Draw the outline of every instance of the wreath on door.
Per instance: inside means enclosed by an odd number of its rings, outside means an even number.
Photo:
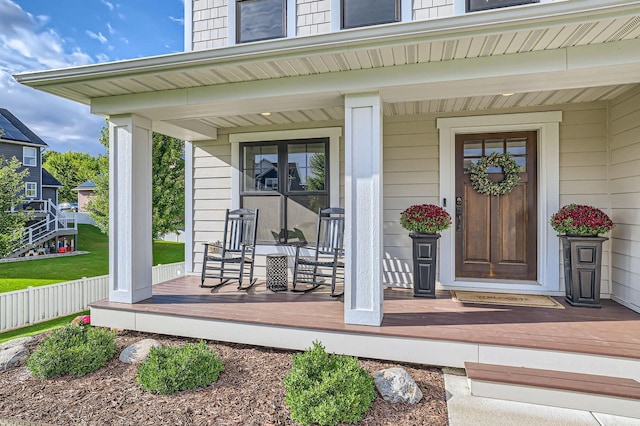
[[[507,194],[513,190],[520,181],[519,175],[521,168],[509,153],[500,154],[494,152],[488,156],[481,157],[476,164],[471,163],[470,172],[470,178],[472,186],[478,193],[490,195],[502,195]],[[502,168],[504,176],[503,180],[499,182],[494,182],[489,179],[487,171],[489,167],[498,167]]]

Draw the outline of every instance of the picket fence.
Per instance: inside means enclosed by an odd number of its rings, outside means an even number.
[[[0,293],[0,333],[6,331],[73,314],[87,309],[90,303],[107,298],[109,294],[108,275],[98,276],[99,277],[83,278],[78,280],[38,287],[29,287],[25,290],[21,290],[4,293]],[[164,282],[184,275],[185,267],[184,262],[154,266],[152,274],[153,284]]]

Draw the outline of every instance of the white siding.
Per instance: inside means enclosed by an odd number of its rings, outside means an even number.
[[[424,20],[445,17],[454,15],[454,0],[413,0],[413,20]]]
[[[228,21],[227,23],[228,13],[227,0],[191,0],[193,3],[192,15],[193,23],[193,28],[192,51],[201,50],[227,46],[228,42]]]
[[[297,15],[296,24],[297,30],[296,34],[300,36],[317,34],[330,32],[331,28],[330,20],[331,22],[330,0],[297,0]]]
[[[610,112],[611,154],[610,184],[612,215],[612,219],[617,225],[612,232],[611,244],[612,248],[611,275],[613,297],[633,309],[640,312],[640,89],[637,89],[612,102]]]

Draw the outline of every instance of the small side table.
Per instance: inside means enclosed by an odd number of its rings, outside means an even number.
[[[270,254],[266,256],[266,288],[275,292],[288,290],[288,256],[285,254]]]

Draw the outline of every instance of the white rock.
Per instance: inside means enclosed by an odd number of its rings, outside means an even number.
[[[375,386],[385,401],[393,403],[404,402],[402,403],[417,404],[422,398],[423,394],[415,382],[407,372],[402,368],[391,368],[376,372],[374,375]]]
[[[8,369],[18,367],[24,364],[28,357],[29,353],[25,346],[21,345],[17,345],[4,350],[0,351],[0,371],[4,371]]]
[[[3,351],[10,348],[17,346],[25,346],[35,341],[37,337],[33,336],[27,336],[29,337],[25,337],[13,339],[0,344],[0,351]]]
[[[139,363],[144,362],[147,358],[150,352],[153,347],[161,347],[160,343],[153,339],[144,339],[134,344],[129,346],[122,351],[119,357],[119,360],[125,363]]]

